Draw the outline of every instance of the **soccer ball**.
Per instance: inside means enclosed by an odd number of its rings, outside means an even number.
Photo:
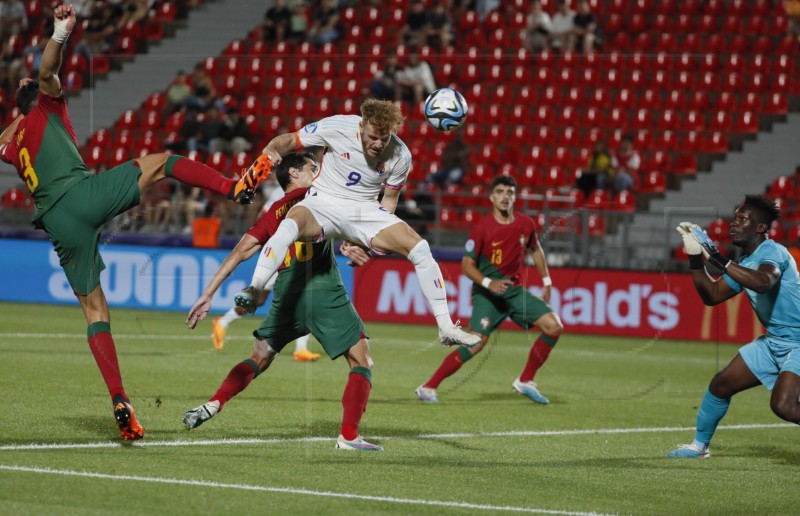
[[[464,123],[467,117],[468,111],[468,106],[462,94],[455,90],[450,88],[440,88],[430,94],[425,102],[424,109],[424,114],[428,123],[432,125],[435,129],[443,131],[451,131],[460,128]]]

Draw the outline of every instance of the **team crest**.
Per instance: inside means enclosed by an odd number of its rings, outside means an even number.
[[[381,161],[377,163],[376,168],[376,172],[379,174],[377,175],[382,175],[385,171],[385,161]]]
[[[480,322],[481,327],[485,330],[488,328],[490,321],[488,317],[483,317]]]
[[[470,239],[465,243],[465,251],[469,253],[473,252],[475,248],[475,244],[474,240]]]

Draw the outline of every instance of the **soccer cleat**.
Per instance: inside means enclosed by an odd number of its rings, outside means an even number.
[[[318,353],[314,353],[307,349],[302,349],[293,353],[293,357],[295,361],[304,362],[313,362],[319,359],[322,356]]]
[[[270,176],[272,166],[272,162],[266,154],[261,154],[247,170],[243,170],[243,174],[231,190],[229,197],[238,204],[251,204],[257,187],[260,184]]]
[[[481,342],[481,337],[477,335],[471,334],[464,331],[458,325],[454,325],[445,329],[439,328],[439,338],[440,342],[443,347],[457,345],[465,347],[473,347]]]
[[[337,439],[336,445],[336,449],[360,451],[384,451],[383,447],[373,444],[367,442],[360,436],[353,440],[349,441],[347,440],[340,434]]]
[[[696,447],[692,444],[685,445],[679,445],[677,449],[668,452],[666,457],[675,458],[684,458],[701,459],[710,457],[710,452],[708,448],[703,450]]]
[[[226,330],[221,323],[221,316],[214,319],[212,327],[212,342],[216,350],[221,350],[223,349]]]
[[[424,402],[429,403],[438,403],[437,390],[433,388],[428,388],[423,385],[415,389],[415,393],[418,399]]]
[[[131,442],[137,440],[142,439],[144,435],[144,430],[136,417],[133,409],[129,402],[121,401],[114,406],[114,416],[118,425],[121,437]]]
[[[541,404],[548,404],[549,400],[539,392],[536,383],[532,381],[522,383],[518,377],[512,384],[513,390],[535,402]]]
[[[190,430],[198,427],[208,420],[215,416],[219,410],[219,401],[210,401],[186,412],[183,418],[183,423],[185,424],[186,428]]]
[[[257,307],[257,302],[259,298],[259,290],[252,286],[249,286],[237,293],[234,299],[235,304],[250,314],[254,313]]]

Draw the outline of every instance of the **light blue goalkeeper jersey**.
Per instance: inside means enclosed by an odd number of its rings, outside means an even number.
[[[751,305],[756,313],[758,318],[769,334],[781,338],[800,341],[800,278],[795,261],[784,246],[767,238],[753,253],[740,259],[739,266],[755,270],[762,264],[770,264],[776,266],[782,275],[778,283],[765,293],[760,293],[743,287],[727,275],[722,276],[728,285],[737,292],[745,291]]]

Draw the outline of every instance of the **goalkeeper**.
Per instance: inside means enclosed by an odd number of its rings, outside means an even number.
[[[709,444],[719,422],[727,412],[733,395],[761,384],[771,391],[770,405],[774,413],[783,419],[800,424],[800,279],[795,261],[785,247],[768,238],[767,234],[772,224],[779,216],[779,208],[772,200],[762,195],[747,195],[742,205],[735,210],[730,232],[733,244],[743,249],[743,257],[736,263],[723,256],[705,232],[696,225],[686,222],[678,225],[690,263],[694,285],[704,303],[710,306],[718,305],[744,291],[758,318],[768,332],[743,347],[726,367],[715,375],[705,393],[698,413],[694,441],[667,453],[669,457],[692,458],[709,458]],[[714,280],[705,272],[703,255],[711,265],[723,272],[722,279]]]

